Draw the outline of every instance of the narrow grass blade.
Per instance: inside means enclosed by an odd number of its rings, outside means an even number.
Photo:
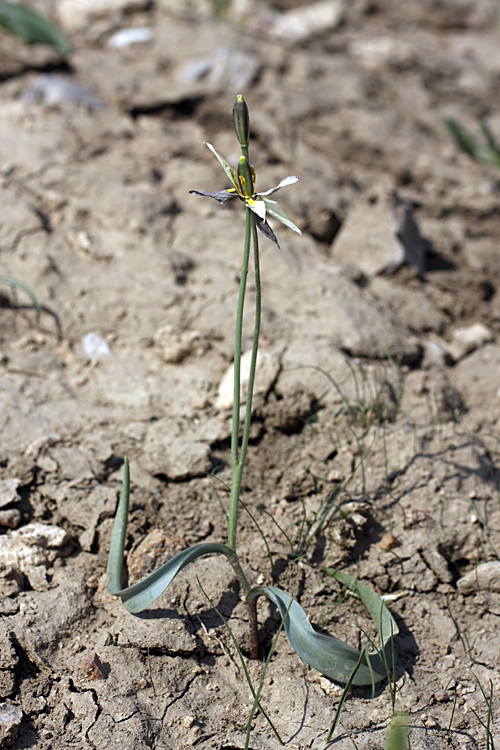
[[[126,457],[124,467],[124,475],[121,494],[115,521],[108,562],[107,585],[107,591],[112,595],[120,597],[126,609],[132,613],[140,612],[153,603],[165,590],[178,573],[185,567],[196,559],[205,555],[216,553],[224,554],[232,564],[235,557],[234,551],[225,545],[217,543],[205,543],[193,546],[179,553],[166,563],[143,580],[127,588],[122,588],[122,576],[125,539],[129,502],[129,463]]]
[[[371,652],[365,651],[360,661],[360,652],[336,638],[318,633],[314,630],[301,606],[283,591],[275,587],[255,587],[247,596],[247,601],[263,596],[269,598],[278,608],[285,621],[285,630],[290,643],[299,656],[308,664],[324,675],[338,682],[345,683],[352,679],[352,685],[369,685],[385,679],[392,666],[392,637],[398,633],[397,624],[379,596],[368,587],[346,574],[331,570],[330,574],[358,595],[374,620],[378,629],[384,654],[377,650]]]
[[[198,583],[203,594],[212,607],[223,622],[230,636],[240,659],[245,676],[254,700],[253,708],[248,723],[250,723],[257,707],[260,709],[265,718],[275,735],[280,745],[283,745],[281,738],[268,715],[260,703],[260,693],[262,688],[263,680],[270,657],[275,646],[274,642],[269,656],[264,667],[264,673],[259,684],[257,693],[254,689],[246,663],[245,659],[232,630],[227,621],[214,603],[205,591],[199,579]],[[248,732],[247,737],[248,740]]]
[[[21,282],[13,278],[4,276],[0,276],[0,282],[21,290],[30,298],[35,308],[36,312],[36,322],[38,323],[42,312],[42,308],[38,299],[32,290],[27,286]],[[1,12],[1,5],[0,7],[0,14]],[[1,20],[0,23],[1,26]]]
[[[60,29],[46,17],[38,12],[22,4],[11,3],[4,0],[0,0],[0,26],[12,34],[19,37],[28,44],[38,43],[53,47],[62,55],[68,55],[71,51],[71,45],[69,41]]]

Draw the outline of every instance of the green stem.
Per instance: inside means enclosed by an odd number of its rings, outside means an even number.
[[[233,409],[231,446],[232,479],[228,531],[228,546],[236,551],[236,529],[240,490],[244,463],[241,459],[239,451],[239,423],[241,380],[242,335],[244,306],[249,262],[252,219],[252,211],[247,206],[246,213],[246,225],[244,250],[237,307],[235,332],[234,376]]]
[[[233,567],[246,596],[249,592],[250,586],[236,556],[236,531],[241,485],[249,441],[252,412],[252,407],[259,339],[261,315],[261,289],[258,241],[255,217],[251,209],[247,207],[244,251],[237,308],[235,332],[233,412],[231,447],[232,478],[228,530],[228,546],[235,551],[235,559]],[[255,312],[252,350],[247,392],[242,441],[239,449],[242,338],[244,305],[248,273],[250,250],[250,239],[252,239],[254,256],[255,294]],[[249,615],[250,654],[252,659],[258,659],[258,631],[256,601],[247,603]],[[242,154],[249,162],[248,147],[242,147]]]

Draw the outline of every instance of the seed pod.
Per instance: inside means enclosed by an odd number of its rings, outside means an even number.
[[[252,199],[254,191],[252,171],[248,162],[244,156],[241,156],[239,160],[238,169],[238,177],[242,192],[246,199]]]
[[[241,148],[249,147],[250,129],[249,113],[247,105],[245,101],[241,95],[237,95],[236,100],[233,106],[233,121],[236,134]]]

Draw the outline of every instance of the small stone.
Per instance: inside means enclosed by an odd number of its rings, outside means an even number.
[[[388,551],[400,546],[400,541],[390,532],[386,532],[382,537],[379,543],[379,548],[384,551]]]
[[[12,478],[6,479],[0,481],[0,509],[12,503],[20,500],[20,496],[18,495],[17,490],[21,483],[20,479],[16,477]]]
[[[174,534],[160,529],[153,529],[135,544],[127,556],[127,564],[129,575],[129,585],[139,582],[167,562],[179,552],[186,548],[184,541]]]
[[[491,593],[500,593],[500,561],[494,561],[485,563],[479,565],[463,577],[457,581],[457,588],[460,593],[465,594],[471,594],[479,590],[483,591],[487,591]]]
[[[0,616],[8,616],[16,614],[19,610],[19,603],[15,600],[11,598],[7,597],[0,597]]]
[[[21,511],[15,508],[0,511],[0,527],[3,527],[13,529],[17,528],[21,524],[22,516]]]
[[[338,0],[323,0],[319,2],[309,4],[302,8],[294,9],[282,14],[276,14],[272,20],[271,32],[274,37],[290,42],[304,41],[319,34],[336,29],[343,19],[343,3]]]
[[[260,394],[266,396],[275,381],[280,369],[280,363],[278,357],[267,351],[263,351],[259,349],[257,357],[255,381],[254,395]],[[222,410],[231,408],[233,404],[233,393],[234,363],[227,370],[219,384],[218,394],[215,405],[217,409]],[[249,377],[251,358],[251,351],[247,351],[242,355],[241,362],[241,392],[242,404],[245,403],[246,389]]]
[[[179,364],[189,356],[201,356],[209,349],[209,343],[198,332],[193,330],[189,331],[175,330],[172,325],[167,325],[160,328],[156,333],[154,337],[154,343],[157,350],[162,359],[168,363]]]
[[[122,13],[130,13],[134,11],[145,9],[149,4],[149,0],[59,0],[57,8],[57,13],[60,24],[69,33],[85,29],[90,23],[100,18],[115,18]]]
[[[102,663],[97,653],[93,652],[84,660],[80,667],[88,679],[93,681],[106,679],[103,669]]]
[[[451,337],[451,344],[450,349],[456,362],[461,359],[471,352],[483,345],[493,340],[493,336],[490,330],[482,323],[477,323],[470,326],[455,329]]]
[[[20,707],[8,702],[0,703],[0,747],[11,745],[14,741],[16,739],[23,716],[23,713]]]

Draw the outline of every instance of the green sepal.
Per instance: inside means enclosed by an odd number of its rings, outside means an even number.
[[[239,184],[237,173],[227,162],[215,149],[210,143],[204,143],[212,152],[216,157],[223,168],[227,176],[233,185],[236,190],[240,193],[240,189]]]

